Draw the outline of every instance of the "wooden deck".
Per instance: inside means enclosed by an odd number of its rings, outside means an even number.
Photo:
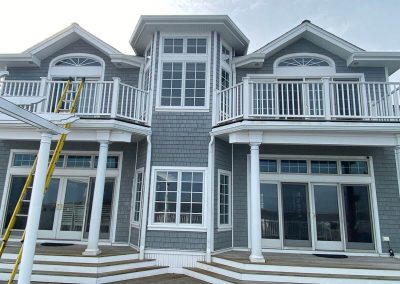
[[[311,267],[334,268],[368,269],[395,270],[400,270],[400,259],[385,257],[380,257],[350,256],[346,258],[339,259],[320,257],[309,254],[281,253],[269,253],[263,253],[266,260],[265,265],[290,266]],[[242,251],[230,251],[214,255],[215,257],[246,264],[254,264],[249,261],[250,252]]]
[[[72,256],[81,257],[86,248],[86,245],[76,244],[65,246],[44,246],[39,243],[37,243],[35,255],[49,255],[68,256]],[[99,246],[100,250],[101,250],[101,254],[95,257],[101,257],[123,255],[139,253],[136,249],[128,246]],[[6,253],[18,253],[20,245],[15,243],[9,243],[6,249]],[[86,257],[91,257],[90,255]]]

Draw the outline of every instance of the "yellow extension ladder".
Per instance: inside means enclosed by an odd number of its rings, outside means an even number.
[[[29,197],[28,191],[32,189],[33,180],[35,173],[38,158],[36,157],[25,183],[10,220],[2,239],[0,247],[0,259],[3,254],[10,236],[18,217],[26,216],[26,214],[21,214],[21,210],[24,203],[29,205],[30,199],[25,199]],[[67,113],[74,114],[76,111],[76,107],[81,93],[84,86],[85,79],[83,77],[75,91],[72,83],[73,79],[69,78],[66,82],[63,91],[53,113]],[[68,134],[62,134],[58,141],[47,170],[46,179],[44,189],[45,193],[50,183],[53,173]],[[18,270],[19,265],[21,261],[25,231],[24,229],[21,239],[21,246],[10,276],[8,283],[12,283]],[[71,123],[64,124],[64,129],[70,129]]]

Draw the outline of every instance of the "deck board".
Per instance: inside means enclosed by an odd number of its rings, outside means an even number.
[[[400,270],[400,259],[386,257],[362,256],[349,256],[348,258],[338,259],[318,257],[311,254],[279,253],[274,253],[268,252],[263,254],[266,260],[265,265],[299,266],[306,267],[315,267],[338,268],[361,269],[371,269],[394,270]],[[244,251],[230,251],[214,255],[215,257],[247,264],[252,264],[249,260],[250,252]]]

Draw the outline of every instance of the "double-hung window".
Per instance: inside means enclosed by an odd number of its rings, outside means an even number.
[[[168,227],[172,229],[187,228],[204,228],[203,205],[205,181],[205,169],[191,168],[158,168],[153,171],[152,209],[151,222],[153,227]]]
[[[137,170],[135,179],[134,180],[134,189],[132,215],[133,213],[132,219],[132,223],[137,224],[139,224],[140,220],[141,212],[142,199],[143,187],[143,180],[144,172],[143,168],[141,168]]]
[[[231,82],[231,65],[230,67],[232,52],[231,54],[231,50],[226,46],[227,45],[221,44],[220,59],[220,64],[221,68],[220,73],[220,89],[223,90],[230,87]]]
[[[218,170],[218,229],[231,229],[231,173],[227,171],[222,170]]]
[[[162,108],[185,108],[189,109],[206,108],[207,102],[207,81],[208,51],[207,38],[199,37],[187,37],[173,38],[165,37],[162,41],[162,52],[161,57],[160,92],[158,106]]]

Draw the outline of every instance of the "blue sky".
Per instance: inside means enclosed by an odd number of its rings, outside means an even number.
[[[98,1],[70,0],[66,2],[50,0],[15,0],[2,2],[2,39],[0,43],[0,53],[7,53],[20,52],[64,28],[73,22],[77,22],[86,29],[123,52],[128,53],[133,53],[128,42],[131,34],[140,15],[145,14],[228,14],[251,41],[249,51],[253,51],[297,25],[305,19],[309,19],[315,24],[339,36],[360,47],[370,51],[400,51],[400,0],[394,0],[287,0],[255,0],[251,1],[241,0],[158,0],[132,1],[128,0]],[[400,82],[400,74],[396,74],[395,80]]]

